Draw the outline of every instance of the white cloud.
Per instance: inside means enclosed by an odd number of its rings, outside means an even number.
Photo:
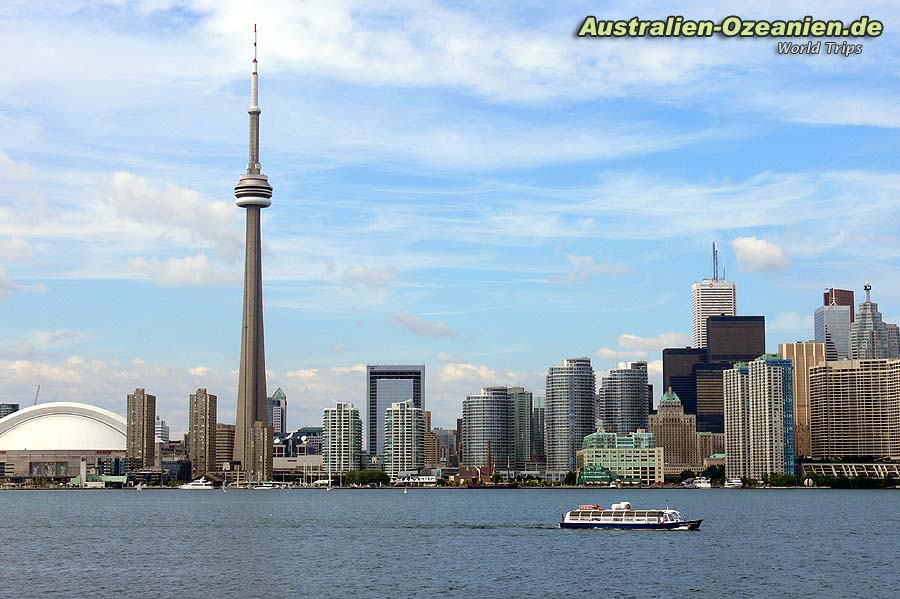
[[[388,319],[391,324],[404,329],[418,336],[433,337],[451,337],[457,335],[446,323],[434,322],[419,317],[407,312],[394,312]]]
[[[628,360],[632,359],[639,360],[646,359],[647,355],[647,352],[642,350],[618,350],[604,347],[597,349],[593,354],[598,358],[606,360]]]
[[[302,380],[312,379],[318,376],[320,370],[316,368],[307,368],[305,369],[299,369],[287,372],[285,376],[289,378],[294,378]]]
[[[691,341],[691,337],[682,333],[663,333],[654,337],[642,337],[635,335],[626,333],[619,336],[618,340],[618,344],[622,347],[634,350],[640,350],[652,352],[672,347],[684,347],[690,345]]]
[[[207,375],[210,371],[210,368],[203,366],[199,366],[188,369],[188,373],[194,376],[202,377]]]
[[[570,266],[569,272],[564,276],[553,276],[550,280],[554,282],[567,283],[580,283],[595,275],[619,275],[627,273],[629,269],[622,261],[611,265],[605,262],[601,263],[596,262],[594,256],[579,256],[575,254],[567,254],[566,259]]]
[[[68,367],[26,360],[0,361],[0,372],[3,378],[8,379],[8,383],[24,382],[32,385],[36,381],[54,383],[78,384],[82,382],[82,377],[78,371]]]
[[[751,236],[749,237],[737,237],[731,241],[731,245],[737,257],[739,269],[744,272],[756,272],[776,270],[787,267],[788,263],[781,248],[765,240]]]
[[[32,257],[31,245],[23,238],[17,237],[0,240],[0,257],[8,261],[26,260]]]
[[[372,287],[383,287],[392,283],[396,277],[396,272],[392,270],[365,266],[350,266],[343,271],[342,277],[345,283],[355,284]]]
[[[205,254],[180,258],[170,258],[163,262],[157,259],[148,259],[141,257],[128,259],[128,263],[130,267],[149,276],[158,284],[165,287],[193,287],[220,286],[234,284],[239,281],[237,273],[215,266]]]
[[[362,364],[358,364],[350,366],[342,366],[330,367],[329,369],[332,373],[337,374],[362,373],[366,373],[366,365]]]
[[[442,381],[462,381],[474,383],[479,385],[484,384],[498,384],[496,372],[487,366],[464,363],[448,363],[441,368],[439,376]]]

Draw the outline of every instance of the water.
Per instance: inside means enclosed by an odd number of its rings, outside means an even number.
[[[900,560],[900,493],[893,491],[787,490],[411,490],[405,495],[401,490],[269,491],[22,491],[0,492],[0,597],[277,597],[343,598],[348,597],[682,597],[686,596],[897,597],[896,575]],[[671,506],[705,522],[700,532],[561,530],[557,526],[561,513],[582,503],[608,503],[628,499],[638,508]]]

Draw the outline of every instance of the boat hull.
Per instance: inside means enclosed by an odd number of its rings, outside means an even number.
[[[560,521],[560,528],[599,529],[618,529],[641,530],[699,530],[703,519],[678,522],[648,523],[636,523],[614,522],[610,523],[598,522],[570,522]]]

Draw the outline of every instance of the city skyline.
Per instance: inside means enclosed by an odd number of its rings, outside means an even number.
[[[896,235],[891,230],[900,175],[889,157],[898,153],[896,83],[869,77],[896,59],[887,51],[896,33],[866,41],[866,54],[841,61],[773,56],[767,41],[635,42],[623,47],[574,39],[576,7],[513,24],[506,10],[444,8],[439,35],[414,8],[395,20],[389,9],[356,8],[358,19],[338,6],[260,11],[269,128],[263,132],[268,172],[278,180],[280,202],[263,216],[269,388],[283,387],[291,406],[290,428],[320,423],[323,408],[342,400],[366,407],[365,365],[391,363],[426,364],[426,404],[436,426],[452,428],[464,398],[485,386],[516,385],[542,396],[547,368],[573,356],[590,356],[598,378],[621,362],[646,360],[657,400],[665,390],[660,381],[660,349],[691,345],[690,285],[710,276],[709,243],[718,239],[727,280],[737,283],[738,315],[765,315],[767,351],[785,342],[813,339],[812,315],[826,286],[861,291],[868,278],[887,323],[900,320]],[[157,397],[156,411],[176,433],[187,431],[187,394],[202,386],[219,397],[220,421],[234,422],[239,344],[233,325],[240,315],[242,212],[229,201],[231,179],[245,152],[246,56],[253,19],[241,9],[225,5],[203,10],[189,5],[161,9],[128,7],[80,10],[56,13],[19,6],[14,17],[32,38],[1,41],[14,60],[4,90],[10,104],[1,121],[0,168],[12,185],[0,195],[0,307],[16,317],[0,320],[0,402],[29,406],[39,383],[42,401],[80,401],[125,414],[125,396],[138,387]],[[850,4],[821,8],[816,16],[845,18],[867,10]],[[609,16],[631,17],[634,9],[612,5]],[[434,48],[422,41],[430,32],[449,41]],[[304,40],[334,44],[316,56]],[[850,110],[841,100],[851,90],[862,109]],[[468,49],[459,62],[450,47],[455,40]],[[72,76],[86,64],[104,64],[89,75]],[[528,54],[526,41],[544,46],[543,56]],[[553,66],[559,60],[574,65],[570,74]],[[880,19],[891,20],[891,8],[878,7]],[[342,23],[353,23],[353,45]]]

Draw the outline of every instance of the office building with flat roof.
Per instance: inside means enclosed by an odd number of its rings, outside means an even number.
[[[198,388],[196,392],[189,397],[189,452],[192,475],[194,479],[204,476],[207,472],[216,470],[217,447],[216,430],[217,408],[217,395],[209,394],[205,388]]]
[[[814,336],[815,342],[824,344],[827,360],[845,360],[850,358],[851,308],[843,305],[829,305],[816,308],[814,315]]]
[[[811,456],[810,439],[809,382],[810,368],[824,362],[826,358],[825,343],[807,342],[783,343],[779,345],[779,354],[793,363],[793,395],[795,456]]]
[[[396,403],[412,400],[414,407],[423,409],[425,365],[367,365],[367,400],[368,404],[367,443],[369,456],[381,462],[384,452],[385,415],[387,408]]]
[[[692,285],[692,347],[697,348],[707,347],[708,342],[707,319],[712,316],[734,316],[736,312],[736,288],[735,283],[716,279],[705,279]]]
[[[155,433],[156,397],[145,392],[145,388],[136,388],[134,392],[127,395],[127,404],[126,415],[127,429],[126,456],[132,469],[138,469],[146,467],[153,467],[155,462]]]
[[[579,474],[589,469],[608,469],[615,480],[628,484],[638,484],[649,486],[664,481],[664,448],[656,446],[654,434],[644,431],[637,431],[628,435],[606,432],[598,432],[584,436],[582,447],[576,454],[576,467]]]

